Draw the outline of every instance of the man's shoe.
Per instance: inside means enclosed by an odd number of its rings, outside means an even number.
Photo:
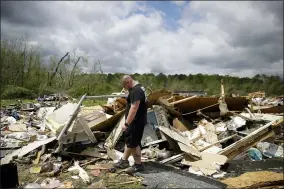
[[[144,171],[144,166],[141,162],[141,164],[134,164],[133,166],[126,170],[126,173],[132,175],[137,172],[141,172]]]
[[[116,163],[114,165],[115,168],[124,169],[130,166],[129,163],[129,162],[130,161],[121,159]]]

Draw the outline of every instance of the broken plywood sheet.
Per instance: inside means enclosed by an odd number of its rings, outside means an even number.
[[[227,161],[227,157],[222,155],[209,153],[205,152],[201,152],[201,160],[192,162],[186,161],[184,158],[183,161],[180,163],[187,165],[192,166],[191,168],[195,171],[197,172],[200,171],[206,175],[211,175],[215,173],[220,169],[220,165],[222,165],[226,163]]]
[[[168,128],[167,127],[159,126],[159,129],[168,136],[175,140],[188,146],[191,146],[191,142],[189,141],[187,137],[183,136],[175,131]]]
[[[42,119],[51,115],[55,109],[55,107],[42,107],[38,110],[37,117],[40,119]]]
[[[199,157],[201,157],[201,155],[199,151],[192,145],[189,146],[179,142],[178,144],[181,150],[186,153],[189,154]]]
[[[105,146],[109,148],[113,148],[115,147],[117,142],[123,133],[122,127],[125,123],[125,120],[124,115],[120,120],[119,122],[113,130],[107,139],[106,138]]]
[[[123,111],[118,112],[114,115],[106,120],[102,122],[97,124],[97,125],[90,126],[92,131],[102,131],[100,132],[112,130],[114,126],[118,123],[119,119],[124,115],[125,111],[126,110],[121,110]]]
[[[70,144],[68,143],[78,142],[89,141],[89,137],[86,133],[86,132],[83,131],[79,133],[74,133],[74,134],[69,132],[68,134],[63,136],[60,140],[61,143],[64,144]]]
[[[92,113],[86,114],[83,117],[80,112],[77,119],[75,121],[74,125],[72,129],[72,133],[79,133],[85,130],[84,129],[81,124],[79,123],[79,119],[81,116],[84,120],[83,121],[84,123],[85,121],[89,128],[90,128],[95,125],[97,125],[107,120],[106,114],[102,112],[99,111],[93,112]]]
[[[89,127],[87,122],[86,121],[83,117],[78,117],[77,120],[77,126],[80,126],[85,132],[90,140],[94,143],[98,142],[97,141],[97,140]]]
[[[178,118],[174,118],[173,121],[173,127],[183,132],[186,131],[188,131],[187,127],[182,123],[183,122],[178,119]]]
[[[53,137],[45,140],[39,141],[37,141],[33,142],[15,151],[10,154],[6,155],[2,160],[1,158],[1,165],[6,164],[7,164],[11,161],[14,156],[22,157],[32,151],[38,148],[39,147],[49,143],[55,140],[56,138],[57,137]]]
[[[105,113],[100,111],[96,111],[94,112],[93,112],[84,116],[84,118],[88,124],[89,126],[90,127],[91,127],[100,123],[102,123],[102,122],[107,120],[107,117]]]

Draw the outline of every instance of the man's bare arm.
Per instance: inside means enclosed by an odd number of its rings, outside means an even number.
[[[140,104],[140,101],[139,100],[135,102],[131,104],[131,105],[127,118],[126,122],[128,125],[131,124],[131,123],[135,117],[136,114]]]

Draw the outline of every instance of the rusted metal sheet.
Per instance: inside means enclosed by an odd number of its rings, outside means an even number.
[[[212,97],[198,97],[200,98],[196,98],[189,101],[184,101],[186,102],[178,104],[175,106],[185,113],[187,112],[191,112],[210,106],[212,106],[212,107],[207,108],[202,111],[205,112],[218,112],[219,110],[218,99],[220,98]],[[248,104],[248,99],[247,99],[244,97],[227,97],[226,96],[225,101],[229,110],[232,111],[240,111],[244,110],[245,106],[246,108]],[[181,97],[176,97],[177,99]],[[217,104],[214,106],[211,105]]]
[[[261,107],[255,108],[254,106],[254,111],[256,111],[256,112],[260,110],[262,113],[273,113],[271,114],[278,113],[284,113],[284,106],[275,106],[271,107]]]

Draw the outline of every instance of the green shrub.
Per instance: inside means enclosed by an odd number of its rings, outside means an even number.
[[[14,86],[6,86],[4,89],[4,90],[1,96],[2,96],[3,99],[11,99],[22,98],[20,99],[26,98],[31,99],[36,98],[36,95],[30,90],[22,87]]]
[[[49,86],[43,85],[41,85],[38,90],[38,94],[39,96],[48,95],[56,93],[56,90]]]

